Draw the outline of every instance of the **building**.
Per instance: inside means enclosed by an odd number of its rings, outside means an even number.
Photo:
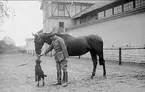
[[[66,33],[76,37],[81,36],[92,34],[96,34],[102,37],[102,38],[104,42],[104,48],[125,47],[133,47],[131,48],[138,47],[144,47],[145,45],[145,30],[144,32],[145,26],[144,27],[145,21],[145,0],[109,0],[105,1],[95,0],[97,2],[83,2],[67,1],[63,1],[53,0],[55,1],[49,0],[42,0],[41,3],[41,10],[43,10],[43,32],[51,32],[53,28],[57,28],[62,27],[65,29]],[[139,54],[139,53],[143,51],[137,51],[133,52],[128,52],[132,55],[130,56],[136,56],[141,58],[136,58],[135,61],[137,60],[145,62],[145,58],[141,56],[145,55],[143,53]],[[129,54],[124,54],[125,57]]]
[[[27,54],[35,55],[35,51],[34,38],[28,38],[24,41],[26,41],[26,46],[25,47]]]
[[[114,1],[102,6],[97,6],[97,4],[94,5],[85,11],[78,14],[72,17],[72,19],[76,21],[77,24],[73,27],[70,28],[69,27],[67,32],[72,35],[78,36],[92,34],[97,34],[101,36],[103,38],[105,46],[103,47],[108,48],[109,48],[113,46],[118,47],[126,46],[137,47],[142,47],[145,43],[145,36],[142,34],[145,34],[144,28],[145,18],[145,14],[144,16],[145,10],[145,0],[117,0],[115,1]]]
[[[145,13],[144,15],[145,7],[145,0],[119,0],[99,1],[99,0],[94,3],[86,2],[74,2],[76,1],[71,2],[63,1],[42,0],[41,9],[42,11],[43,9],[43,25],[44,31],[42,32],[51,32],[54,27],[57,28],[61,27],[65,28],[66,32],[74,36],[79,36],[91,34],[97,34],[103,38],[104,42],[104,47],[111,47],[113,46],[118,47],[126,45],[129,46],[143,46],[145,43],[145,36],[142,34],[145,34],[144,30],[145,18]]]
[[[55,1],[49,0],[51,1],[47,0],[42,0],[40,9],[43,10],[43,33],[53,32],[62,33],[66,33],[66,28],[69,28],[75,25],[75,20],[72,20],[72,17],[80,12],[84,11],[85,10],[94,4],[94,3],[87,1],[89,2],[83,2],[67,1],[57,1],[53,0]],[[45,43],[44,48],[48,48],[48,45],[46,44]]]

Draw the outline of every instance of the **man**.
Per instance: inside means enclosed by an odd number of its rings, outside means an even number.
[[[60,37],[59,37],[56,35],[52,35],[50,38],[52,41],[51,45],[49,47],[44,53],[44,54],[39,55],[39,57],[45,54],[45,56],[48,52],[52,51],[53,48],[55,51],[55,55],[54,53],[56,63],[57,71],[57,83],[54,85],[61,85],[61,83],[63,87],[66,87],[67,85],[68,80],[67,65],[67,59],[65,59],[69,57],[68,56],[67,48],[66,48],[64,40]],[[63,71],[63,79],[61,82],[61,77],[62,73],[61,68]]]

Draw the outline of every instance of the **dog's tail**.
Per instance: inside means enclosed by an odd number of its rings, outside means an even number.
[[[44,77],[47,77],[47,75],[44,75]]]

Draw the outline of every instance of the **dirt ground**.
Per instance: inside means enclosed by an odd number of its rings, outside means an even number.
[[[43,70],[47,76],[45,79],[45,87],[41,86],[43,82],[40,82],[40,87],[35,86],[38,84],[35,81],[34,72],[35,62],[36,56],[27,55],[21,54],[3,54],[5,55],[0,55],[0,92],[145,92],[145,68],[139,66],[133,65],[134,66],[124,64],[120,66],[116,63],[114,63],[106,61],[107,79],[103,78],[102,66],[98,65],[96,72],[96,75],[93,80],[90,77],[92,70],[92,61],[88,59],[81,59],[69,58],[68,63],[68,72],[69,80],[68,85],[67,87],[57,86],[53,86],[52,84],[56,83],[56,70],[55,63],[53,57],[45,56],[41,58],[43,62],[42,61],[41,66]]]

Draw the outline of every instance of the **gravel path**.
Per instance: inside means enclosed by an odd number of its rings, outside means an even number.
[[[45,79],[45,87],[41,86],[42,83],[40,83],[40,87],[36,87],[37,83],[35,82],[34,75],[34,69],[36,56],[27,55],[21,54],[3,54],[5,55],[0,55],[0,92],[145,92],[145,68],[137,66],[124,65],[120,66],[118,64],[112,63],[106,61],[107,79],[104,79],[103,76],[102,66],[98,66],[96,71],[96,75],[92,81],[90,77],[92,70],[92,61],[87,59],[80,59],[70,58],[68,64],[69,80],[68,85],[67,87],[57,86],[53,86],[53,85],[56,81],[56,70],[55,63],[53,57],[46,56],[41,58],[43,62],[42,61],[41,66],[44,72],[47,76]]]

